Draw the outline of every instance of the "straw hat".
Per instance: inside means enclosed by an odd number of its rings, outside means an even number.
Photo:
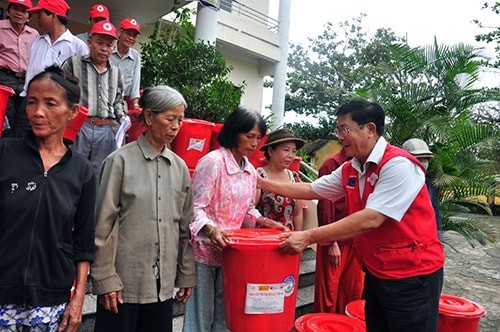
[[[300,149],[305,143],[305,141],[299,138],[297,138],[291,130],[286,128],[282,128],[269,133],[267,140],[264,145],[259,149],[264,152],[268,147],[280,143],[292,141],[296,143],[297,149]]]
[[[408,140],[403,143],[402,148],[407,151],[414,156],[418,158],[425,158],[434,159],[433,154],[429,149],[427,145],[423,140],[417,138],[413,138]]]

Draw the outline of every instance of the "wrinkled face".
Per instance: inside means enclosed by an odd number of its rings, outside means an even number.
[[[118,42],[128,48],[133,47],[137,41],[138,36],[139,34],[136,30],[130,29],[120,29],[118,33]]]
[[[13,23],[23,25],[29,21],[29,15],[26,11],[27,7],[24,6],[19,4],[11,4],[8,11],[9,20]]]
[[[145,110],[145,121],[148,128],[146,136],[148,137],[153,146],[158,146],[168,144],[170,144],[177,135],[181,127],[184,116],[185,107],[182,104],[160,113],[155,113],[148,109]]]
[[[256,149],[262,137],[257,122],[250,131],[246,133],[240,133],[237,138],[238,146],[235,150],[239,155],[244,156],[250,156]]]
[[[275,148],[269,147],[267,151],[269,155],[269,163],[276,167],[282,168],[284,169],[289,167],[291,163],[295,160],[297,148],[296,147],[296,143],[292,141],[284,142],[280,144]]]
[[[88,39],[89,53],[93,63],[99,65],[105,65],[109,59],[115,47],[115,39],[111,36],[95,33]]]
[[[73,107],[69,107],[66,97],[65,90],[48,78],[42,78],[31,83],[27,93],[27,101],[26,112],[34,134],[35,136],[44,138],[54,135],[62,135],[68,124],[78,113],[79,105],[74,105]]]

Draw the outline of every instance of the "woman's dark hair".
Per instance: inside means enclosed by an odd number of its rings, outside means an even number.
[[[382,136],[384,132],[385,120],[385,116],[384,111],[380,105],[374,102],[359,98],[356,98],[346,103],[339,108],[336,114],[338,117],[346,115],[350,115],[352,120],[359,125],[363,125],[372,122],[376,125],[376,131],[379,136]]]
[[[229,149],[238,147],[238,135],[242,133],[248,133],[257,124],[262,137],[266,134],[267,128],[265,121],[259,113],[254,110],[242,106],[238,106],[228,117],[225,121],[223,126],[217,138],[218,141],[221,146]]]
[[[55,65],[51,65],[53,66],[46,67],[44,71],[38,74],[32,78],[28,85],[28,91],[31,84],[38,80],[45,79],[49,79],[55,83],[62,88],[65,93],[65,97],[68,104],[71,107],[79,103],[80,99],[80,93],[79,80],[75,76],[68,72]]]

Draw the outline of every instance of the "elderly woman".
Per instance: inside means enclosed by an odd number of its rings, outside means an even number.
[[[292,131],[286,128],[282,128],[269,133],[268,138],[264,145],[260,148],[268,162],[265,166],[257,168],[257,172],[261,177],[282,182],[300,182],[298,174],[288,168],[294,161],[296,157],[296,151],[304,145],[304,141],[296,137]],[[256,197],[256,206],[262,215],[266,217],[277,221],[281,223],[291,230],[303,230],[303,211],[302,202],[293,198],[282,196],[274,193],[258,189]]]
[[[166,147],[179,133],[187,103],[179,92],[167,86],[157,86],[144,90],[140,103],[147,129],[137,140],[124,146],[111,154],[104,161],[101,174],[97,209],[96,244],[96,257],[91,269],[93,292],[98,295],[95,331],[145,332],[152,331],[172,331],[172,319],[174,287],[179,287],[175,299],[184,302],[188,299],[195,284],[195,269],[192,248],[189,244],[189,224],[193,218],[193,194],[188,169],[183,160]]]
[[[94,257],[94,219],[96,180],[91,165],[83,156],[73,153],[68,146],[69,141],[63,141],[63,134],[69,122],[78,115],[80,94],[77,79],[54,65],[35,76],[28,84],[26,112],[32,129],[23,139],[3,138],[0,142],[0,264],[0,331],[76,331],[82,319],[82,310],[89,267]],[[74,295],[70,301],[70,290],[76,278],[76,287]]]
[[[253,110],[239,106],[226,120],[217,139],[222,147],[209,153],[199,160],[193,175],[194,205],[194,220],[190,226],[196,264],[196,273],[197,283],[192,296],[187,303],[184,319],[184,332],[214,332],[229,331],[225,323],[221,265],[222,261],[222,251],[226,245],[224,239],[225,231],[239,229],[244,225],[248,227],[262,226],[284,229],[283,225],[264,217],[255,209],[254,204],[257,176],[254,168],[247,157],[254,152],[267,129],[266,125],[260,114]]]

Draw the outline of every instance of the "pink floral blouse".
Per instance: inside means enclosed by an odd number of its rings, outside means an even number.
[[[241,228],[244,223],[246,227],[255,227],[255,220],[261,215],[254,206],[257,176],[253,165],[244,157],[245,162],[243,170],[240,168],[229,149],[221,148],[209,153],[198,161],[193,177],[194,209],[194,219],[190,226],[192,237],[191,241],[194,251],[195,261],[211,266],[220,266],[222,262],[222,254],[213,250],[210,245],[210,241],[202,229],[207,224],[217,227],[222,230],[232,230]]]

